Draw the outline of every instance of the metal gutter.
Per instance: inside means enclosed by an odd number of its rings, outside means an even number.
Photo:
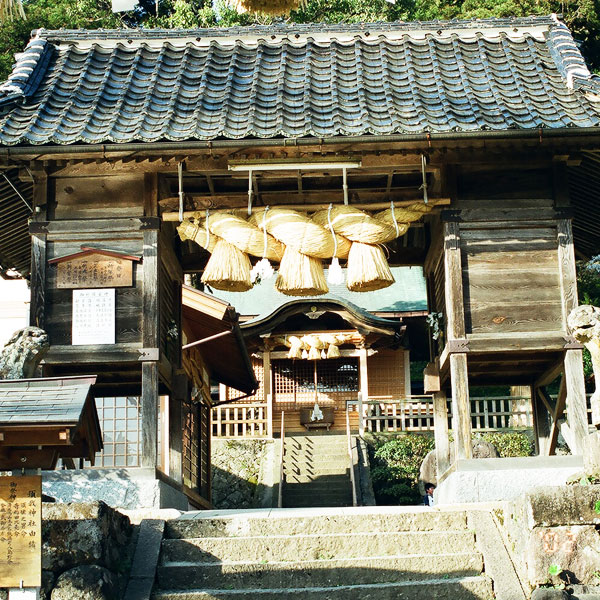
[[[436,141],[453,141],[479,139],[511,140],[516,139],[538,139],[542,141],[549,138],[600,136],[600,127],[587,127],[583,128],[565,128],[555,129],[543,128],[523,130],[455,132],[407,134],[339,136],[320,138],[316,137],[264,139],[256,138],[251,139],[173,142],[145,142],[78,145],[40,146],[0,146],[0,155],[6,158],[35,155],[91,153],[134,152],[169,151],[171,152],[221,148],[246,147],[288,147],[318,145],[331,145],[343,143],[372,143],[425,142],[429,144]]]

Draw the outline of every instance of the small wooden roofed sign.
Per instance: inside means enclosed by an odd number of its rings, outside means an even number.
[[[70,289],[77,288],[103,288],[126,287],[133,285],[133,262],[141,262],[141,257],[129,255],[111,250],[86,246],[82,246],[80,252],[48,260],[48,264],[57,266],[57,287]]]
[[[238,320],[238,314],[230,304],[213,296],[184,285],[182,291],[183,328],[190,349],[196,348],[200,353],[213,378],[219,382],[249,395],[253,394],[259,388],[255,377]],[[184,345],[184,355],[188,351]]]
[[[59,457],[64,459],[85,458],[94,464],[95,453],[102,449],[102,436],[94,400],[90,392],[97,376],[80,376],[61,378],[46,378],[0,381],[0,470],[23,468],[54,469]]]

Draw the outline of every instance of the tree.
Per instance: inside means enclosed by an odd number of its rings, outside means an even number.
[[[0,0],[0,22],[4,22],[11,21],[17,18],[25,18],[21,0]]]

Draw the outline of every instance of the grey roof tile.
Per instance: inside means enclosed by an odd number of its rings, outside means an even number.
[[[567,28],[552,16],[463,22],[385,23],[347,25],[304,25],[196,30],[40,31],[20,57],[8,82],[0,86],[0,144],[54,144],[228,139],[442,132],[598,126],[600,105],[587,91],[599,91],[600,86],[590,74]]]

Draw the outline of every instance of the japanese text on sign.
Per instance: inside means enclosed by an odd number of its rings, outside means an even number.
[[[112,289],[73,290],[72,335],[72,345],[98,344],[115,344],[115,288]]]
[[[132,285],[132,260],[105,256],[100,254],[84,256],[58,263],[57,268],[57,288],[89,288],[120,287]]]
[[[41,476],[26,476],[22,477],[0,477],[0,588],[9,588],[20,587],[21,583],[25,587],[37,587],[41,585]]]

